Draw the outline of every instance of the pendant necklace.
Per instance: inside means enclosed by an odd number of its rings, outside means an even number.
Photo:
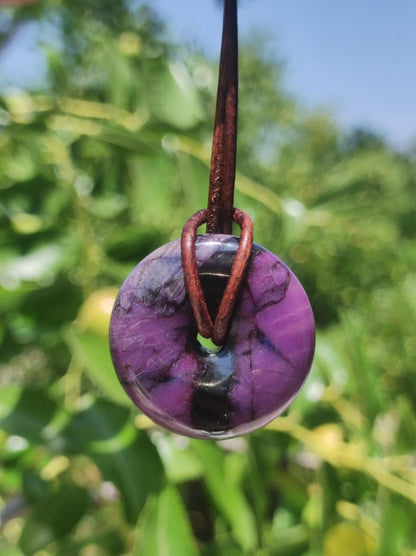
[[[131,272],[121,287],[114,306],[110,326],[110,349],[115,370],[124,389],[135,405],[156,423],[173,432],[196,438],[223,439],[251,432],[265,425],[283,412],[294,399],[308,375],[314,354],[315,330],[312,310],[306,294],[296,276],[279,258],[263,247],[253,243],[253,225],[249,215],[233,207],[236,157],[238,72],[237,0],[225,0],[219,78],[207,209],[200,210],[185,223],[181,238],[162,246],[142,260]],[[241,230],[240,237],[232,236],[232,222],[237,222]],[[199,337],[211,339],[213,348],[205,348]],[[206,234],[197,235],[197,228],[206,222]]]

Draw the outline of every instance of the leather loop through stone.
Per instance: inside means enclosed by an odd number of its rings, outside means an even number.
[[[248,262],[252,250],[253,238],[253,224],[251,219],[243,210],[233,208],[232,219],[241,227],[241,236],[229,278],[214,323],[209,313],[202,288],[197,266],[195,244],[197,228],[207,220],[208,210],[204,209],[197,212],[188,220],[183,229],[181,239],[182,261],[186,288],[199,332],[204,338],[210,338],[218,346],[223,344],[227,335],[233,311],[239,290]]]

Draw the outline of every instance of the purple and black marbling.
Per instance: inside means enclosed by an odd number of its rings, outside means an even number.
[[[110,341],[112,357],[120,382],[134,403],[155,422],[175,432],[198,438],[226,438],[250,432],[266,424],[282,412],[293,400],[308,374],[313,358],[315,335],[313,315],[307,296],[294,274],[275,255],[254,243],[247,271],[240,289],[227,341],[218,352],[209,351],[198,343],[194,319],[185,288],[181,258],[180,241],[176,240],[157,249],[137,265],[122,285],[114,306],[110,328]],[[210,313],[215,316],[227,281],[238,244],[238,237],[210,234],[196,237],[196,249],[199,273]]]

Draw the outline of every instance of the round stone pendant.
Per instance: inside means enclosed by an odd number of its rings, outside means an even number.
[[[240,288],[229,331],[225,344],[216,350],[207,349],[199,343],[194,318],[186,292],[182,267],[180,241],[176,240],[157,249],[138,264],[122,285],[114,306],[110,328],[110,344],[113,361],[119,380],[134,403],[155,422],[174,432],[197,438],[226,438],[250,432],[263,426],[280,414],[292,401],[308,375],[313,357],[315,338],[314,319],[308,299],[299,281],[283,262],[261,246],[254,244],[245,275]],[[224,291],[239,241],[238,237],[216,234],[197,236],[196,247],[197,263],[202,286],[210,315],[214,318]]]

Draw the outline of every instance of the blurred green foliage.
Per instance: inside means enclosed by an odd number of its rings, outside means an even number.
[[[0,311],[1,358],[0,363],[0,498],[2,503],[0,553],[4,555],[234,555],[415,556],[416,530],[415,400],[416,396],[416,206],[414,199],[416,168],[414,158],[393,151],[382,139],[363,131],[343,135],[325,114],[305,114],[282,87],[281,64],[265,56],[259,43],[241,45],[239,147],[236,205],[254,217],[256,240],[283,258],[299,276],[311,298],[318,329],[317,351],[312,373],[303,391],[286,414],[252,436],[219,443],[184,439],[159,429],[132,407],[115,378],[107,347],[108,318],[117,288],[138,260],[160,245],[179,236],[185,219],[206,204],[217,68],[199,54],[168,43],[156,15],[142,2],[90,0],[45,0],[23,8],[0,12],[0,39],[4,48],[14,31],[32,20],[41,29],[48,66],[48,78],[40,90],[3,92],[0,102]]]

